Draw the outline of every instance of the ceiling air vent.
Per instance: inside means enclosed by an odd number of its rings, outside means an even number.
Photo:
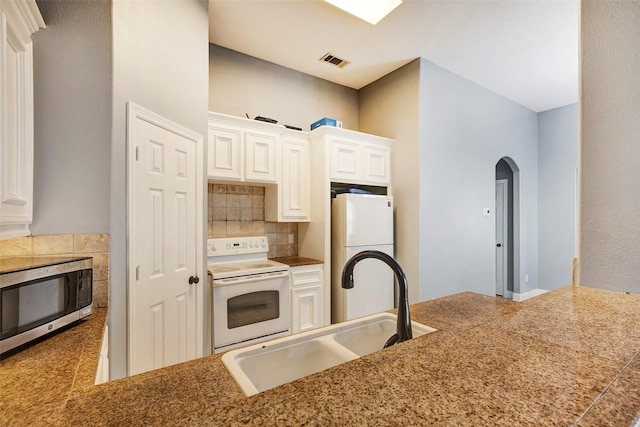
[[[322,58],[321,56],[320,61],[334,65],[340,68],[343,68],[350,63],[350,62],[337,57],[329,53],[327,53]]]

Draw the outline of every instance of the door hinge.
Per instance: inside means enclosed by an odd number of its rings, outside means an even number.
[[[140,279],[140,265],[137,265],[136,267],[136,271],[135,275],[136,277],[136,281],[139,281]]]
[[[140,147],[138,144],[135,149],[135,155],[136,161],[139,161],[140,159]]]

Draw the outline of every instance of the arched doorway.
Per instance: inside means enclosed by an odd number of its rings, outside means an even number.
[[[502,157],[495,166],[495,184],[496,192],[495,219],[495,238],[496,291],[496,295],[506,298],[511,299],[514,292],[518,293],[520,289],[519,274],[519,170],[515,162],[508,157]]]

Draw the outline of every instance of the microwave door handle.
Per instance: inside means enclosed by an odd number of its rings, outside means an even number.
[[[237,278],[231,281],[224,281],[228,279],[217,279],[213,281],[214,286],[222,286],[235,285],[254,282],[280,278],[287,277],[289,273],[287,270],[275,273],[267,273]]]
[[[70,302],[71,294],[70,289],[71,291],[71,289],[68,276],[64,275],[64,290],[66,298],[64,310],[66,311],[64,312],[68,311]]]

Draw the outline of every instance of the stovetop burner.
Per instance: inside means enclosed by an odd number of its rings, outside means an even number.
[[[267,259],[268,249],[268,244],[266,236],[261,236],[257,237],[246,237],[211,239],[208,240],[208,269],[212,274],[214,280],[219,279],[288,270],[288,265],[273,261]]]
[[[268,260],[257,263],[254,261],[245,262],[245,261],[214,264],[209,264],[208,267],[213,276],[213,280],[225,278],[242,276],[288,270],[288,265],[277,262]]]

